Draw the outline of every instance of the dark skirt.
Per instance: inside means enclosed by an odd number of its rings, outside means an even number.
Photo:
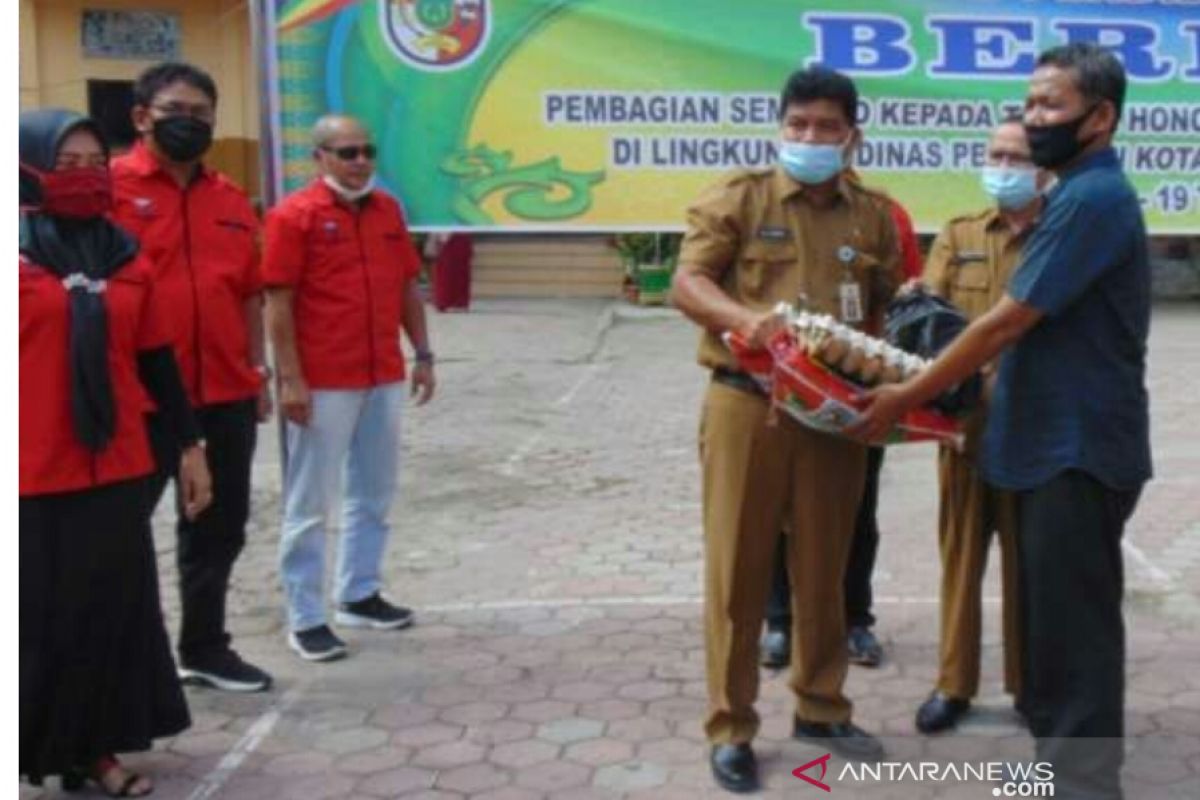
[[[147,480],[139,479],[83,491],[19,498],[20,584],[20,719],[19,770],[32,782],[86,765],[105,754],[149,750],[153,739],[179,733],[190,725],[189,714],[173,661],[161,611],[154,550],[146,504]]]

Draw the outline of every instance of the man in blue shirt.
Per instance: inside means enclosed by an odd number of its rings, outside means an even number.
[[[1053,764],[1057,797],[1120,798],[1124,691],[1123,575],[1120,539],[1144,483],[1151,477],[1145,361],[1150,309],[1150,273],[1145,230],[1138,197],[1124,176],[1111,145],[1123,104],[1127,79],[1119,60],[1098,45],[1078,43],[1043,52],[1031,80],[1024,115],[1033,161],[1058,177],[1001,303],[969,327],[925,372],[907,383],[870,392],[856,434],[875,439],[905,411],[925,403],[1003,352],[984,440],[981,468],[989,483],[1017,492],[1022,614],[1025,642],[1023,673],[1030,728],[1038,740],[1038,757]]]

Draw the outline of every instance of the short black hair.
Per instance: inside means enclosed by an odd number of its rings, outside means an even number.
[[[1123,64],[1107,49],[1091,42],[1078,42],[1052,48],[1042,53],[1037,60],[1037,67],[1050,66],[1073,71],[1077,88],[1091,105],[1106,100],[1113,104],[1117,121],[1121,116],[1126,92],[1127,80]]]
[[[802,104],[820,100],[830,100],[841,106],[848,124],[852,127],[857,127],[858,93],[854,82],[844,74],[820,65],[812,65],[806,68],[793,72],[787,80],[781,94],[778,116],[782,120],[789,104]]]
[[[133,96],[135,105],[146,107],[151,106],[157,94],[176,82],[183,82],[205,93],[215,106],[218,98],[216,84],[207,72],[191,64],[180,62],[164,62],[148,68],[137,79],[133,88]]]

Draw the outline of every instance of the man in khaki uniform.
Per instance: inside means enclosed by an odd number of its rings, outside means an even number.
[[[757,766],[750,744],[760,724],[753,705],[758,691],[757,644],[770,583],[773,551],[780,529],[788,528],[788,568],[793,577],[793,644],[791,685],[796,697],[795,736],[816,739],[846,757],[875,760],[883,756],[879,742],[850,722],[851,705],[842,691],[847,669],[842,582],[864,480],[866,450],[860,443],[812,431],[784,416],[769,423],[769,402],[719,339],[722,332],[736,330],[761,345],[782,323],[771,311],[777,303],[804,298],[810,308],[835,315],[848,324],[868,328],[899,285],[898,247],[886,197],[846,180],[841,172],[860,135],[855,123],[857,92],[851,79],[830,70],[814,66],[791,75],[782,93],[780,163],[772,169],[735,172],[708,189],[688,210],[688,225],[673,286],[675,305],[704,328],[698,359],[713,375],[703,405],[700,432],[705,550],[705,609],[709,713],[704,727],[712,747],[711,765],[718,784],[735,792],[757,788]]]
[[[1019,698],[1020,676],[1014,505],[1011,494],[987,487],[976,467],[979,440],[986,420],[986,409],[979,409],[968,418],[966,448],[960,453],[943,446],[939,455],[940,502],[939,543],[942,564],[940,666],[936,689],[917,711],[916,727],[927,734],[951,728],[967,710],[978,689],[980,668],[981,592],[991,535],[998,531],[1002,558],[1003,632],[1005,651],[1004,687],[1010,693]],[[1000,124],[990,139],[982,186],[996,203],[984,211],[952,219],[933,242],[922,280],[935,293],[949,300],[973,321],[991,309],[1003,296],[1010,276],[1020,260],[1021,248],[1040,211],[1042,177],[1031,162],[1028,142],[1019,117]]]

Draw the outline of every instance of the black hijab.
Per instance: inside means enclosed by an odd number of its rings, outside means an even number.
[[[72,417],[78,438],[88,449],[98,453],[110,443],[115,429],[115,412],[107,352],[108,326],[102,283],[138,253],[137,243],[130,235],[103,217],[79,220],[58,217],[35,210],[20,213],[19,252],[62,279],[75,278],[69,291],[69,355]],[[42,109],[21,113],[19,128],[20,162],[45,173],[54,170],[59,149],[67,136],[80,128],[93,132],[107,152],[107,145],[95,121],[64,109]],[[43,197],[38,176],[22,168],[20,172],[20,203],[22,208],[39,206]]]

